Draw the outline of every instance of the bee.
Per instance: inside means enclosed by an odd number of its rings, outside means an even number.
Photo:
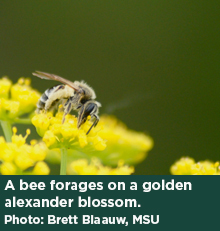
[[[56,75],[38,71],[31,74],[38,77],[42,79],[50,80],[54,80],[62,83],[62,84],[54,86],[46,90],[42,95],[37,104],[37,113],[45,109],[45,112],[50,111],[57,107],[59,104],[63,104],[64,113],[62,121],[63,124],[65,120],[65,116],[71,112],[72,109],[78,112],[78,116],[77,127],[79,129],[81,125],[86,122],[88,116],[91,116],[91,120],[94,121],[92,125],[86,134],[88,135],[92,128],[92,127],[97,125],[99,121],[99,115],[98,117],[99,108],[101,105],[99,102],[95,101],[96,97],[94,90],[83,81],[76,81],[72,82],[66,79]]]

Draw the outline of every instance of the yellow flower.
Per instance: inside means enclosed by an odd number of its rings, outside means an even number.
[[[36,128],[38,134],[42,137],[43,137],[45,133],[48,129],[49,128],[52,117],[52,113],[46,113],[48,114],[41,113],[43,114],[38,114],[32,118],[32,122],[33,124]]]
[[[4,78],[0,79],[0,98],[5,98],[7,99],[9,95],[9,91],[11,87],[12,83],[7,77],[2,77]]]
[[[146,135],[143,133],[134,131],[127,128],[122,122],[118,121],[115,117],[109,116],[101,116],[101,118],[98,126],[99,132],[99,136],[104,140],[106,140],[106,148],[101,152],[96,152],[94,155],[101,159],[104,164],[111,165],[117,165],[119,160],[123,160],[127,164],[136,164],[140,162],[147,156],[147,152],[152,149],[153,145],[153,141],[151,137]],[[99,137],[94,137],[94,142],[97,146],[97,150],[102,144],[99,141]]]
[[[30,87],[30,80],[28,79],[20,78],[18,82],[11,87],[11,96],[12,100],[14,100],[20,102],[20,105],[19,112],[23,114],[26,113],[28,113],[34,110],[38,101],[38,100],[40,97],[40,93]]]
[[[85,174],[120,175],[133,173],[134,169],[124,164],[134,165],[140,162],[147,156],[147,152],[153,147],[153,140],[148,136],[143,133],[137,132],[130,130],[123,124],[113,117],[103,116],[97,126],[92,128],[88,135],[86,134],[91,127],[92,123],[89,116],[86,122],[78,130],[77,125],[77,118],[70,114],[66,116],[64,125],[62,124],[63,112],[59,112],[54,115],[50,112],[37,114],[32,118],[32,122],[41,138],[43,142],[32,141],[30,145],[26,143],[26,137],[30,134],[30,130],[28,129],[25,136],[17,135],[17,129],[13,127],[13,135],[11,136],[10,124],[15,123],[29,123],[32,114],[40,97],[39,92],[31,88],[29,79],[25,78],[20,78],[16,84],[12,84],[12,82],[5,77],[0,80],[0,118],[2,126],[7,142],[0,136],[0,162],[2,174],[49,174],[49,169],[43,159],[48,155],[47,159],[56,162],[60,162],[60,148],[62,151],[62,159],[66,158],[69,163],[73,162],[79,159],[82,160],[75,163],[76,172]],[[61,173],[65,175],[65,167],[61,163]],[[66,149],[68,149],[68,155],[66,155]],[[94,156],[97,160],[94,163]],[[116,168],[107,167],[110,165]],[[28,118],[23,118],[25,114]],[[102,164],[109,165],[104,167]],[[61,162],[66,163],[66,160]],[[86,159],[91,162],[86,162]]]
[[[47,148],[45,144],[41,142],[40,144],[35,141],[31,141],[30,145],[26,144],[26,137],[30,134],[30,130],[28,128],[25,136],[17,135],[17,130],[14,126],[13,130],[13,134],[11,138],[12,142],[6,142],[4,138],[0,136],[0,163],[1,161],[0,168],[0,173],[4,175],[19,174],[49,174],[49,169],[46,164],[43,160],[44,160],[47,154]],[[28,168],[34,167],[35,168],[32,170]]]
[[[85,124],[78,130],[77,125],[77,118],[72,115],[67,115],[63,125],[62,122],[63,112],[59,112],[54,116],[50,113],[44,114],[46,113],[41,113],[36,115],[32,118],[32,122],[36,129],[39,135],[42,136],[44,142],[46,143],[47,147],[51,149],[56,148],[60,148],[64,147],[69,149],[73,149],[77,150],[85,147],[91,150],[103,150],[106,146],[106,142],[100,137],[97,129],[95,127],[87,136],[86,134],[88,125],[89,127],[93,124],[87,120]]]
[[[73,174],[82,175],[129,175],[133,173],[135,168],[124,165],[123,166],[123,162],[119,162],[118,167],[114,168],[103,166],[100,161],[96,158],[93,158],[89,164],[89,161],[86,159],[80,159],[72,162],[69,167],[69,173]]]
[[[1,164],[0,169],[1,169],[0,171],[2,175],[15,175],[16,173],[16,167],[13,163],[9,162],[5,162]]]
[[[26,140],[26,139],[30,133],[30,129],[27,129],[26,134],[27,135],[23,137],[22,135],[16,135],[17,131],[17,128],[15,127],[13,127],[12,131],[13,129],[12,143],[17,144],[17,146],[21,146],[21,145],[25,144]]]
[[[191,158],[187,157],[182,157],[182,158],[173,164],[170,169],[171,173],[171,174],[176,175],[220,175],[219,162],[213,163],[215,162],[207,161],[202,161],[195,163],[195,160]]]
[[[33,170],[33,174],[36,175],[49,175],[50,171],[50,170],[46,163],[42,161],[39,162],[38,161]]]
[[[153,146],[153,140],[148,136],[143,133],[137,132],[130,130],[123,124],[113,117],[101,116],[99,124],[87,135],[86,134],[92,124],[88,119],[85,124],[79,129],[77,129],[77,118],[72,115],[67,115],[64,125],[62,122],[63,112],[59,112],[54,116],[50,113],[43,113],[35,115],[32,119],[32,122],[36,128],[38,134],[42,136],[43,140],[46,144],[54,152],[48,152],[47,160],[53,163],[60,163],[60,152],[55,150],[55,149],[64,147],[68,149],[68,161],[69,163],[78,159],[91,159],[94,157],[98,158],[104,165],[117,166],[120,161],[126,164],[131,165],[139,163],[146,157],[147,153]],[[117,168],[110,171],[109,167],[101,168],[102,172],[108,174],[119,174],[120,171],[124,172],[128,168],[123,166],[118,166]],[[83,160],[81,163],[83,169]],[[88,171],[87,167],[84,171]]]
[[[0,119],[3,120],[11,120],[16,117],[18,116],[19,112],[20,102],[15,101],[2,98],[0,98]]]
[[[28,113],[32,113],[34,110],[36,106],[36,104],[40,96],[39,92],[31,88],[30,84],[30,80],[26,78],[20,78],[17,83],[13,85],[11,81],[8,79],[4,77],[4,78],[0,79],[0,120],[4,120],[12,122],[17,122],[18,117]]]
[[[195,160],[189,157],[182,157],[181,159],[176,162],[176,163],[172,165],[170,169],[171,173],[171,174],[176,175],[191,175],[191,168],[194,163],[195,165]]]
[[[214,163],[210,161],[202,161],[197,163],[193,165],[192,164],[191,171],[192,175],[220,175],[219,163],[218,162]]]

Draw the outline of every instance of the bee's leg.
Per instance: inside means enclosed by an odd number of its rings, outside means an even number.
[[[73,106],[71,101],[69,99],[64,106],[64,115],[63,113],[62,123],[66,122],[65,121],[65,116],[70,113],[71,109],[72,111],[72,106]]]
[[[95,118],[96,116],[95,125],[94,124],[95,128],[98,123],[100,119],[98,115],[94,115]]]
[[[47,109],[45,109],[45,113],[47,113],[47,111],[52,111],[52,112],[56,109],[57,109],[60,102],[60,99],[57,99],[53,101],[50,106],[49,110]]]
[[[95,117],[95,121],[94,122],[86,134],[87,136],[93,127],[94,125],[94,127],[98,124],[99,120],[99,116],[94,114],[93,113],[93,117]]]
[[[64,112],[65,108],[65,107],[67,100],[68,99],[64,98],[63,99],[62,98],[57,106],[59,107],[57,107],[58,111],[63,112]]]

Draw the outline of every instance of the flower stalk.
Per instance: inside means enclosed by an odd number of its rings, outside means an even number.
[[[60,175],[66,175],[67,161],[67,149],[64,147],[63,147],[59,150],[61,150],[61,160],[60,171]]]
[[[29,124],[27,125],[31,124],[31,119],[29,118],[21,118],[23,119],[19,118],[15,118],[14,121],[14,123],[21,124]]]
[[[1,124],[5,137],[5,138],[7,142],[11,142],[12,133],[11,124],[9,121],[5,121],[1,120]]]

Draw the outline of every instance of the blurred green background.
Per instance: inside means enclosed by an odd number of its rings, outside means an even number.
[[[155,144],[147,159],[136,168],[136,174],[169,174],[169,168],[172,163],[182,156],[191,156],[198,160],[209,159],[215,161],[220,159],[219,148],[220,138],[219,129],[220,51],[220,5],[218,1],[166,1],[162,0],[150,1],[146,0],[138,1],[123,0],[100,1],[75,1],[71,0],[57,1],[34,0],[30,1],[11,1],[0,1],[0,49],[1,53],[0,70],[0,76],[7,75],[15,82],[21,76],[30,77],[33,71],[38,70],[57,74],[71,80],[84,80],[94,88],[102,105],[100,114],[107,113],[114,114],[132,129],[146,132],[153,137]],[[55,83],[32,77],[32,86],[42,92]]]

